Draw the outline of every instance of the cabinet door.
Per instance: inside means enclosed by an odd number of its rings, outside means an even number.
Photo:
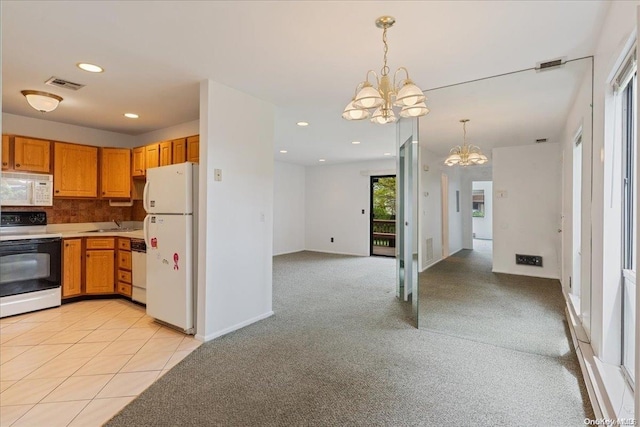
[[[130,167],[131,153],[129,149],[123,148],[101,148],[101,194],[103,198],[131,198],[131,182],[129,173]]]
[[[12,165],[10,165],[10,160],[9,145],[10,137],[7,135],[2,135],[2,170],[10,169]]]
[[[173,159],[173,164],[184,163],[186,160],[186,138],[181,138],[172,141]]]
[[[199,162],[199,135],[195,135],[187,138],[187,161],[197,163]]]
[[[56,142],[54,145],[54,197],[97,197],[98,189],[97,175],[98,148],[96,147]]]
[[[31,139],[20,137],[14,137],[14,169],[18,171],[25,171],[46,173],[50,173],[50,141]]]
[[[132,177],[144,177],[146,169],[145,166],[145,147],[137,147],[132,150],[132,155],[133,159],[132,164]]]
[[[115,250],[86,250],[85,267],[86,274],[85,291],[87,294],[98,293],[114,293],[115,259]]]
[[[145,165],[146,169],[148,169],[159,166],[159,144],[153,144],[145,146]]]
[[[159,144],[160,162],[159,166],[164,166],[172,164],[172,145],[171,141],[166,141]]]
[[[63,242],[63,272],[62,295],[64,297],[76,296],[81,294],[81,289],[82,243],[82,239],[65,239]]]

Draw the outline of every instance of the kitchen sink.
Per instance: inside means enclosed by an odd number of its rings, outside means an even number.
[[[139,228],[110,228],[108,229],[99,229],[87,231],[88,232],[96,233],[109,232],[126,232],[142,230]]]

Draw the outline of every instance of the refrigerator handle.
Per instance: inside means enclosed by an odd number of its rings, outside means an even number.
[[[144,220],[143,223],[143,236],[145,243],[146,247],[150,247],[150,245],[148,235],[148,221],[150,217],[151,216],[147,215]]]
[[[150,182],[148,179],[145,183],[143,191],[143,207],[147,213],[148,211],[149,213],[150,209],[148,200],[149,194],[149,186]]]

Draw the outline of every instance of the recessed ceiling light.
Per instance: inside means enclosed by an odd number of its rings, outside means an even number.
[[[319,162],[324,162],[327,160],[323,159],[319,159]]]
[[[301,121],[296,123],[298,124],[296,125],[303,127],[307,126],[310,124],[307,122]]]
[[[78,63],[77,66],[81,69],[88,72],[97,73],[101,73],[105,70],[103,68],[97,65],[88,63]]]
[[[386,152],[385,154],[384,152],[384,156],[391,156],[391,153],[390,152]]]
[[[360,141],[352,141],[352,144],[357,145],[355,144],[360,144]]]
[[[134,113],[125,113],[124,116],[128,118],[135,119],[139,118],[139,115],[138,115]]]
[[[288,150],[280,150],[280,153],[284,153],[283,154],[288,152],[286,151]]]

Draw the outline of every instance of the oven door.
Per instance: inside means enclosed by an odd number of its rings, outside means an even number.
[[[0,297],[28,293],[60,287],[61,279],[61,238],[45,238],[42,239],[12,240],[0,242]]]

